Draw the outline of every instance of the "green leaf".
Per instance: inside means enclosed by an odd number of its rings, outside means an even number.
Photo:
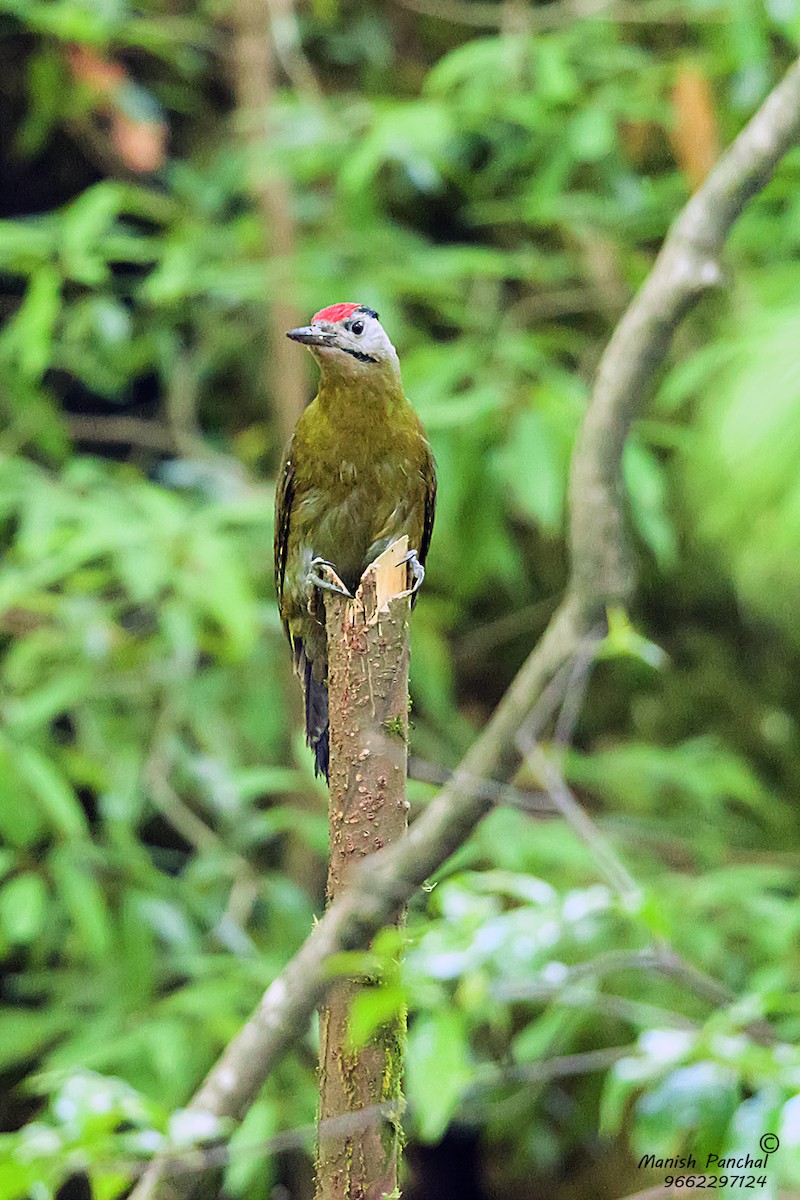
[[[533,517],[546,533],[554,537],[560,530],[563,516],[566,481],[563,458],[554,442],[549,429],[539,413],[531,408],[519,414],[514,422],[508,438],[498,455],[498,465],[519,509],[523,514]]]
[[[399,984],[383,987],[364,988],[356,994],[351,1005],[348,1021],[349,1042],[352,1048],[356,1050],[364,1046],[378,1029],[398,1019],[405,1010],[405,991]]]
[[[82,807],[70,784],[50,757],[31,745],[15,746],[13,757],[15,765],[41,806],[42,811],[55,831],[68,839],[79,838],[88,834],[88,827]]]
[[[0,836],[14,847],[28,847],[41,837],[46,825],[40,807],[35,802],[30,790],[21,779],[15,760],[15,748],[13,744],[0,741],[0,796],[14,796],[15,800],[13,804],[0,802]]]
[[[598,1129],[601,1136],[616,1136],[622,1128],[630,1100],[640,1086],[638,1078],[635,1074],[628,1072],[628,1064],[635,1064],[636,1059],[623,1059],[614,1065],[605,1077],[600,1104]]]
[[[636,658],[657,670],[666,664],[667,658],[666,654],[658,645],[642,636],[633,626],[627,613],[622,608],[614,607],[608,610],[608,633],[601,646],[598,657],[613,658],[617,656]]]
[[[373,187],[376,175],[383,163],[394,162],[403,165],[411,181],[422,192],[435,191],[441,183],[441,160],[452,134],[452,115],[445,106],[432,101],[417,100],[401,105],[388,105],[375,113],[372,126],[345,161],[339,175],[339,183],[345,193],[352,195]]]
[[[62,115],[64,88],[69,84],[63,55],[59,54],[55,46],[45,44],[31,57],[28,72],[29,109],[18,131],[16,142],[20,153],[28,158],[41,151]]]
[[[81,672],[66,672],[55,677],[39,688],[23,697],[17,697],[9,701],[8,708],[7,724],[9,730],[13,730],[16,736],[28,735],[37,728],[46,728],[55,717],[79,703],[90,692],[88,675]]]
[[[631,501],[630,509],[634,525],[662,569],[673,566],[677,557],[677,545],[674,527],[668,511],[666,474],[664,466],[650,449],[635,440],[631,440],[626,445],[623,459],[624,477]]]
[[[84,847],[61,846],[51,854],[51,871],[61,901],[80,937],[81,950],[89,957],[102,961],[108,956],[115,938],[104,894],[92,871],[91,863],[86,859]]]
[[[55,329],[61,308],[61,277],[55,267],[47,265],[36,270],[30,281],[23,301],[16,315],[0,337],[0,356],[4,352],[11,355],[26,378],[33,381],[38,380],[50,364],[53,356],[53,345]]]
[[[228,637],[232,654],[239,657],[252,647],[256,636],[256,603],[242,561],[237,557],[228,541],[201,524],[192,540],[191,557],[179,579],[179,584],[183,595],[215,621]]]
[[[47,1010],[0,1008],[0,1069],[5,1070],[17,1063],[24,1062],[41,1054],[49,1042],[63,1034],[74,1021],[74,1016],[65,1010]]]
[[[11,944],[28,944],[37,939],[43,928],[47,909],[47,889],[41,877],[33,872],[27,872],[10,879],[0,887],[0,928]]]
[[[408,1040],[406,1079],[409,1098],[415,1112],[419,1135],[424,1141],[435,1142],[440,1139],[457,1110],[462,1094],[471,1077],[467,1047],[467,1035],[461,1014],[453,1009],[442,1009],[420,1017],[413,1023]]]
[[[580,1025],[582,1017],[566,1007],[553,1004],[540,1018],[527,1026],[516,1035],[513,1042],[513,1055],[516,1062],[525,1063],[538,1061],[545,1057],[554,1045],[558,1045],[566,1032]]]
[[[568,132],[572,152],[578,161],[592,162],[602,159],[611,153],[615,146],[616,136],[615,114],[605,106],[593,105],[582,110],[570,124]]]
[[[706,1061],[691,1064],[670,1072],[665,1077],[646,1089],[637,1102],[636,1142],[641,1151],[663,1156],[676,1152],[686,1134],[702,1129],[710,1145],[721,1145],[725,1130],[735,1110],[739,1094],[738,1082],[733,1071],[716,1063]]]
[[[65,272],[68,276],[88,286],[95,286],[103,282],[108,274],[108,268],[101,251],[104,237],[109,231],[121,207],[123,194],[121,185],[107,181],[85,190],[66,210],[61,226],[61,241],[60,250]]]
[[[40,1176],[39,1162],[20,1162],[16,1154],[19,1144],[22,1140],[19,1135],[0,1135],[0,1200],[25,1200],[32,1195],[36,1194],[44,1200],[50,1200],[54,1193]]]
[[[244,767],[233,775],[232,782],[240,799],[249,801],[263,795],[279,795],[295,792],[302,792],[306,782],[299,772],[291,768],[279,766],[259,766],[257,767]],[[297,812],[296,808],[288,811]],[[274,814],[275,809],[269,811]]]
[[[55,231],[52,225],[41,222],[0,220],[0,264],[8,270],[25,275],[33,274],[51,259],[55,252]]]
[[[274,1157],[266,1148],[269,1140],[277,1131],[277,1113],[275,1103],[261,1099],[251,1106],[244,1119],[235,1130],[230,1140],[224,1177],[225,1193],[237,1197],[259,1195],[270,1196],[275,1174]]]

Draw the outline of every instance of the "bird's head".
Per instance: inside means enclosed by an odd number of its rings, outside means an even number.
[[[379,321],[377,312],[366,306],[354,303],[341,303],[321,309],[313,317],[309,326],[288,331],[287,337],[307,346],[319,363],[323,373],[354,376],[374,374],[379,371],[399,372],[397,354]]]

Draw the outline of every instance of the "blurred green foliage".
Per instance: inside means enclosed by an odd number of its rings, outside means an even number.
[[[236,103],[235,5],[144,0],[0,0],[0,159],[6,182],[0,202],[0,1120],[0,1200],[51,1197],[66,1180],[87,1172],[96,1200],[114,1200],[165,1136],[187,1144],[215,1133],[183,1120],[180,1107],[309,928],[323,901],[326,806],[298,732],[298,699],[274,605],[271,577],[272,476],[282,440],[263,350],[277,300],[306,311],[345,298],[375,305],[400,352],[407,389],[432,435],[442,486],[430,570],[413,629],[414,753],[444,769],[457,761],[543,628],[566,578],[565,499],[569,454],[601,350],[690,188],[692,131],[713,129],[726,145],[791,60],[800,40],[800,4],[647,0],[583,20],[565,6],[422,6],[319,0],[276,27],[280,66],[265,138],[250,138]],[[635,614],[618,614],[563,767],[577,794],[636,878],[633,892],[615,887],[600,855],[557,822],[498,808],[411,912],[402,967],[395,933],[343,965],[375,980],[352,1016],[356,1041],[404,1003],[411,1008],[408,1084],[411,1137],[433,1144],[453,1125],[478,1132],[498,1196],[524,1196],[532,1175],[556,1198],[564,1187],[635,1192],[652,1180],[633,1169],[642,1153],[753,1152],[763,1132],[780,1135],[765,1195],[800,1182],[798,1019],[798,693],[800,369],[797,364],[800,159],[795,152],[739,222],[726,257],[726,281],[685,326],[624,462],[642,593]],[[262,1200],[279,1177],[268,1139],[314,1118],[315,1054],[312,1033],[272,1079],[233,1141],[225,1194]],[[283,180],[297,244],[289,262],[268,257],[259,188]],[[556,1064],[609,1048],[616,1054],[568,1072]],[[759,1040],[762,1017],[772,1021],[773,1043]],[[671,971],[641,959],[660,949]]]

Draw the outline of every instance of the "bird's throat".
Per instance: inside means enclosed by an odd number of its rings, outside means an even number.
[[[399,378],[395,374],[376,367],[355,376],[347,376],[323,374],[317,399],[317,404],[337,439],[371,440],[380,430],[388,430],[389,424],[408,404],[404,396]]]

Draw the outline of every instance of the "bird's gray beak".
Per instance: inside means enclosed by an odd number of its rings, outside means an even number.
[[[331,332],[324,331],[313,326],[307,326],[294,329],[287,332],[286,336],[292,340],[310,346],[330,346],[334,343],[335,335]]]

